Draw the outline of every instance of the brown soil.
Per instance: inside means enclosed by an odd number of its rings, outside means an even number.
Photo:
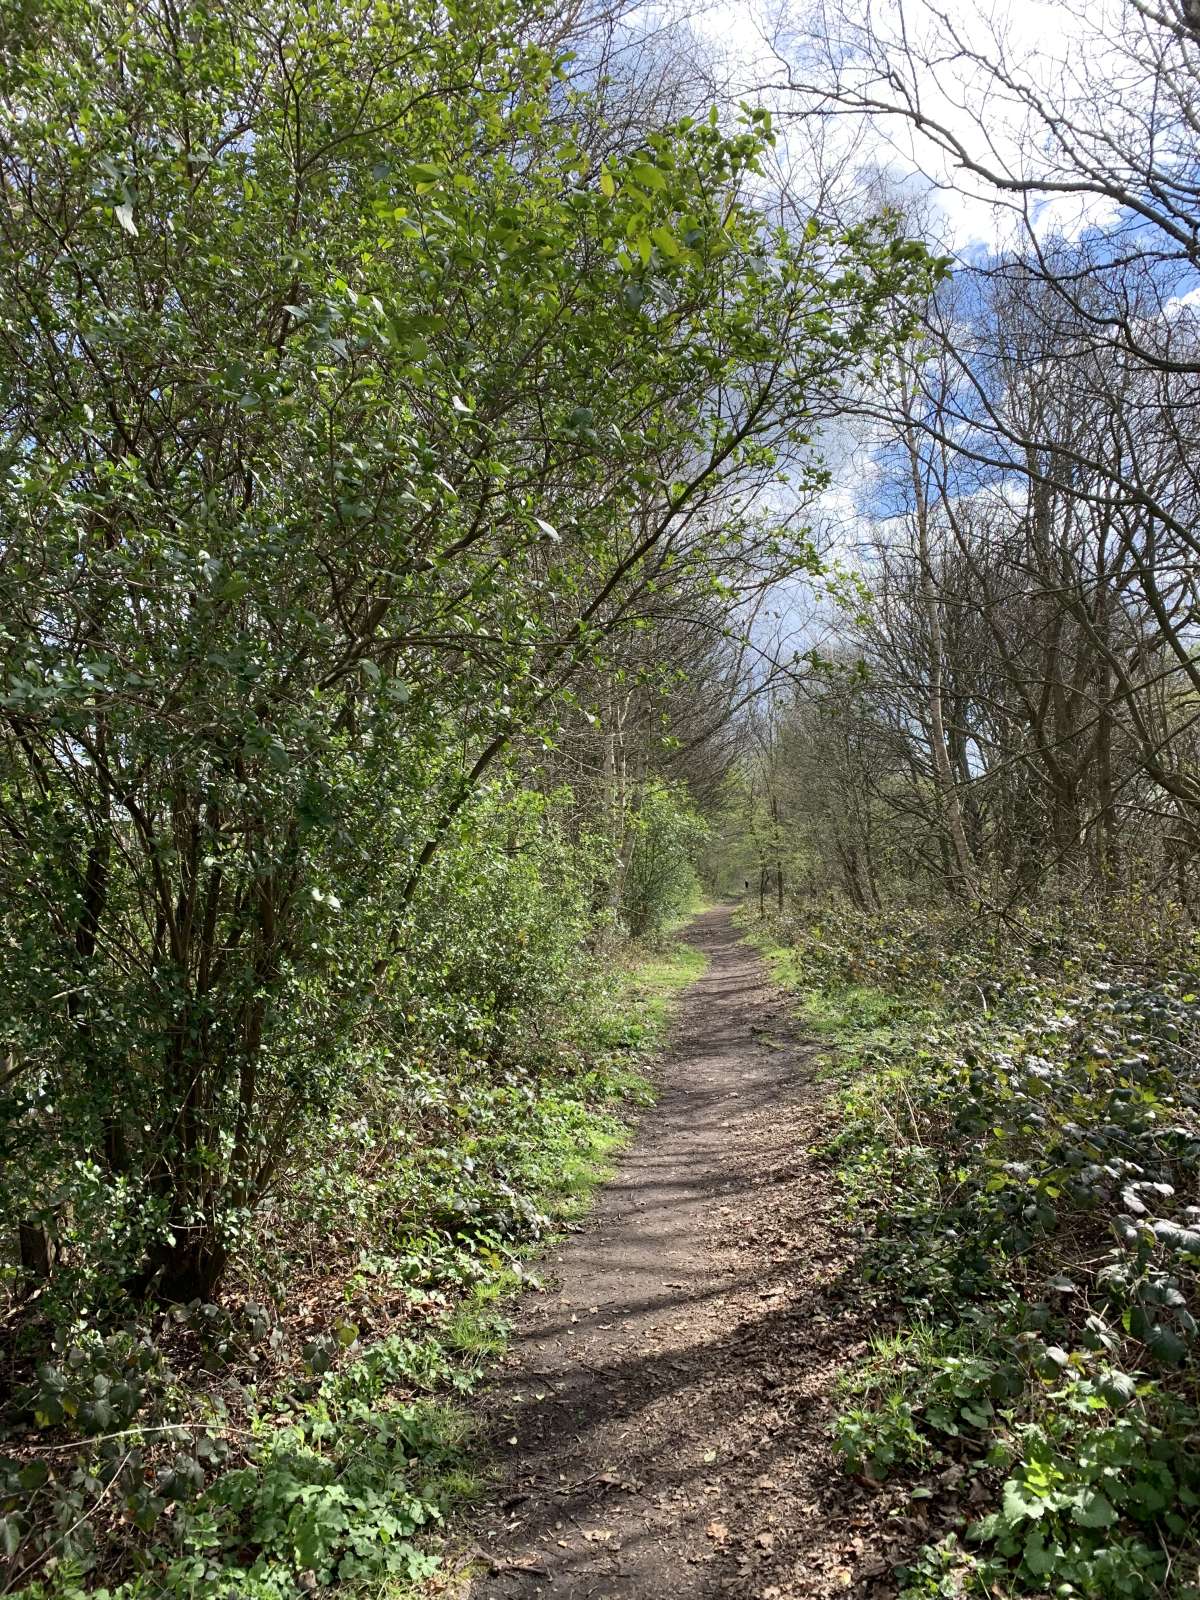
[[[709,1600],[790,1600],[894,1594],[891,1565],[914,1531],[888,1493],[846,1478],[832,1460],[828,1436],[838,1372],[864,1345],[867,1314],[855,1298],[850,1246],[827,1174],[809,1151],[826,1126],[825,1095],[814,1079],[812,1048],[794,1037],[786,999],[772,987],[759,957],[739,941],[727,908],[700,917],[688,938],[711,959],[707,972],[684,996],[656,1107],[648,1114],[586,1229],[545,1264],[550,1288],[524,1301],[510,1355],[485,1400],[486,1425],[500,1463],[500,1487],[476,1530],[470,1600]]]

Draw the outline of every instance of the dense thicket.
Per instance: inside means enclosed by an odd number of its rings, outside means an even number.
[[[0,1002],[0,1241],[12,1417],[106,1442],[99,1454],[5,1465],[3,1543],[16,1575],[69,1585],[104,1555],[91,1536],[98,1506],[151,1533],[165,1506],[202,1488],[220,1452],[192,1436],[181,1465],[147,1466],[137,1428],[190,1417],[181,1374],[275,1324],[301,1260],[383,1258],[413,1300],[441,1290],[441,1256],[515,1248],[535,1232],[539,1129],[583,1126],[560,1092],[588,1063],[562,1051],[588,986],[581,953],[609,927],[652,935],[686,896],[700,831],[670,759],[715,737],[736,690],[741,597],[816,561],[796,514],[823,480],[812,437],[898,342],[936,270],[891,218],[781,228],[756,197],[768,116],[655,119],[640,79],[588,87],[589,21],[511,4],[55,4],[25,6],[0,39],[0,930],[6,977]],[[290,1438],[286,1511],[259,1502],[262,1460],[208,1501],[172,1583],[218,1586],[221,1550],[259,1550],[263,1593],[289,1593],[302,1576],[357,1576],[409,1549],[362,1477],[354,1522],[317,1427]],[[389,1473],[412,1450],[410,1419],[376,1443]],[[318,1374],[336,1343],[328,1318],[303,1359]],[[684,671],[691,683],[672,735],[665,702]],[[180,1310],[179,1348],[163,1347],[160,1306]],[[226,1319],[251,1286],[258,1311]]]

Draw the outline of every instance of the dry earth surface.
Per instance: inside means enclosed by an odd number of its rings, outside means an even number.
[[[920,1533],[890,1493],[846,1478],[833,1463],[828,1437],[838,1370],[864,1346],[869,1318],[854,1289],[852,1250],[829,1175],[810,1152],[826,1125],[825,1092],[814,1077],[814,1047],[795,1037],[788,999],[773,988],[759,955],[739,941],[728,907],[698,918],[686,937],[710,958],[706,973],[684,995],[661,1077],[659,1102],[646,1116],[586,1228],[545,1262],[546,1290],[525,1297],[509,1355],[484,1399],[484,1423],[499,1463],[497,1490],[479,1519],[462,1594],[473,1600],[710,1600],[790,1600],[893,1595],[892,1564]]]

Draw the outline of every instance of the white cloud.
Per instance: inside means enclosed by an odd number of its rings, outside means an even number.
[[[797,110],[813,104],[789,84],[833,85],[894,99],[897,85],[882,85],[880,66],[899,71],[905,96],[973,159],[1015,182],[1055,177],[1057,159],[1038,108],[1047,103],[1067,111],[1099,98],[1106,135],[1136,137],[1141,104],[1136,59],[1122,40],[1123,0],[1026,0],[1010,5],[965,4],[943,12],[932,0],[885,0],[866,9],[867,0],[846,0],[846,19],[838,19],[825,0],[796,0],[810,9],[788,15],[785,0],[739,6],[720,0],[693,15],[692,25],[720,56],[732,96],[747,94],[768,105],[780,120],[783,164],[811,161],[816,140]],[[828,173],[844,186],[870,172],[876,182],[901,194],[921,191],[950,248],[962,254],[1010,243],[1016,217],[1040,236],[1074,237],[1117,220],[1118,207],[1103,195],[1042,194],[1026,210],[1024,197],[1004,194],[904,118],[880,116],[858,121],[849,113],[821,126],[819,142]],[[930,65],[909,70],[907,64],[923,59]]]

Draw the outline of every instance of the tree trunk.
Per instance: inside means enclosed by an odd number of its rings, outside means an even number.
[[[973,893],[974,865],[966,835],[958,792],[947,745],[943,708],[943,639],[936,592],[934,587],[928,525],[928,507],[913,426],[906,413],[904,433],[914,494],[914,506],[918,543],[922,602],[929,634],[930,663],[927,703],[930,726],[930,741],[937,789],[944,823],[950,838],[955,870],[950,887],[956,894],[969,898]]]
[[[20,1262],[23,1280],[23,1292],[30,1295],[50,1279],[55,1253],[55,1246],[51,1230],[43,1222],[21,1221],[18,1226]]]
[[[189,1233],[177,1233],[175,1243],[157,1246],[143,1271],[125,1286],[136,1299],[148,1296],[167,1304],[185,1304],[195,1300],[210,1302],[228,1262],[228,1251],[209,1227],[198,1229],[193,1227]]]

